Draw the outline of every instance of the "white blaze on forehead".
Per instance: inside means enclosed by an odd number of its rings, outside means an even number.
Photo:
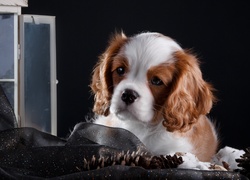
[[[173,60],[172,57],[173,53],[177,51],[182,49],[175,41],[168,37],[162,35],[158,33],[142,33],[131,38],[125,46],[123,50],[125,57],[129,59],[128,60],[130,65],[133,69],[136,68],[136,71],[141,71],[142,69],[147,70],[151,67],[154,66],[158,65],[165,62],[170,62]]]

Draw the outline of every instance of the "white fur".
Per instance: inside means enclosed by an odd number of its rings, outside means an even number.
[[[111,113],[108,117],[100,116],[96,119],[95,123],[97,124],[106,125],[108,120],[113,122],[112,127],[117,127],[121,128],[126,129],[136,135],[143,143],[152,154],[157,155],[166,155],[171,153],[180,152],[190,152],[192,148],[191,144],[189,143],[185,137],[180,137],[171,132],[167,132],[165,128],[160,124],[156,125],[152,125],[144,123],[135,119],[133,119],[121,120]]]
[[[226,146],[227,147],[222,148],[213,158],[211,161],[212,162],[219,165],[223,165],[223,162],[228,164],[229,168],[229,170],[242,169],[241,167],[238,167],[238,162],[237,164],[236,159],[240,159],[243,154],[245,153],[244,150],[241,150]]]

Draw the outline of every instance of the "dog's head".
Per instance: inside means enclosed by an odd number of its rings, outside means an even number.
[[[95,101],[93,111],[98,114],[107,116],[110,112],[122,120],[127,120],[127,119],[149,123],[162,123],[166,127],[168,131],[174,131],[176,130],[185,131],[189,129],[191,125],[197,121],[200,115],[206,115],[211,109],[214,98],[212,91],[213,89],[211,85],[203,80],[198,61],[196,57],[187,51],[183,50],[174,40],[161,34],[146,32],[131,37],[127,37],[122,33],[118,33],[113,36],[105,52],[101,55],[97,64],[94,69],[91,86],[92,90],[95,95]]]

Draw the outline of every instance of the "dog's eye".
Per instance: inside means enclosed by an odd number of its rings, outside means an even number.
[[[151,84],[154,85],[158,86],[163,85],[163,81],[157,77],[153,77],[151,80]]]
[[[121,67],[118,67],[116,70],[117,74],[121,76],[125,74],[125,68]]]

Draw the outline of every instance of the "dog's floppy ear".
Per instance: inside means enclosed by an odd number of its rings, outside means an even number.
[[[120,49],[124,44],[126,42],[127,38],[123,32],[119,33],[115,33],[110,40],[109,44],[107,48],[104,53],[100,56],[98,61],[93,71],[92,80],[91,85],[90,86],[95,96],[94,97],[94,104],[93,111],[98,114],[107,116],[109,114],[109,110],[110,102],[112,96],[113,90],[113,86],[111,70],[112,61],[114,56],[116,56]]]
[[[165,108],[163,113],[164,119],[163,124],[167,129],[169,131],[174,131],[176,130],[185,131],[189,130],[192,124],[198,121],[199,115],[206,115],[210,110],[215,99],[212,93],[213,89],[211,85],[203,80],[201,71],[199,67],[199,63],[196,57],[190,53],[186,51],[179,51],[174,54],[174,58],[176,59],[175,66],[176,69],[174,75],[173,81],[171,84],[171,90],[168,97],[166,101]]]

